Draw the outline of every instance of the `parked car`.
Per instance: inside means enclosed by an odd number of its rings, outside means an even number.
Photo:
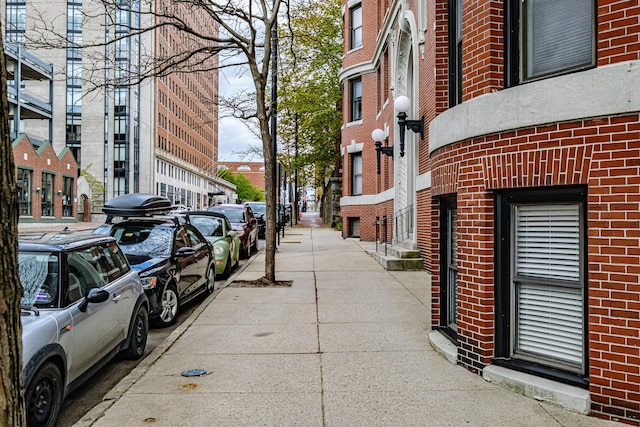
[[[97,228],[94,233],[112,235],[119,244],[134,270],[138,271],[150,303],[150,319],[160,326],[165,327],[174,323],[181,305],[204,293],[213,293],[215,285],[215,260],[212,246],[196,227],[188,223],[187,217],[183,215],[161,215],[171,210],[171,205],[168,199],[153,195],[133,193],[113,198],[102,210],[109,215],[107,223]],[[119,222],[113,222],[114,217],[123,217]]]
[[[131,267],[115,240],[111,237],[76,231],[56,233],[32,233],[18,236],[18,270],[24,294],[21,300],[22,354],[27,420],[28,426],[54,426],[64,398],[118,353],[129,359],[137,359],[143,356],[147,341],[149,303],[138,275]]]
[[[252,252],[257,252],[258,248],[257,221],[250,206],[243,204],[221,204],[210,207],[207,211],[223,213],[228,218],[234,231],[238,232],[241,245],[240,251],[242,256],[249,258]]]
[[[216,270],[216,275],[229,276],[233,268],[237,267],[239,263],[240,240],[237,232],[232,230],[232,227],[227,217],[223,214],[218,212],[202,211],[192,211],[187,213],[189,222],[196,227],[213,246],[214,250]]]
[[[266,202],[246,202],[252,209],[257,221],[257,233],[259,239],[264,239],[266,236]]]

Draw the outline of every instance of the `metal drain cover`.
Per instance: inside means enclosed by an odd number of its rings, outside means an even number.
[[[186,370],[181,373],[182,376],[187,377],[193,377],[202,376],[206,374],[206,371],[202,369],[189,369],[191,370]]]

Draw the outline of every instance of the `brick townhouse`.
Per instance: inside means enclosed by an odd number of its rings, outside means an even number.
[[[447,358],[488,379],[599,417],[640,425],[640,7],[636,0],[570,0],[559,2],[536,0],[465,0],[361,1],[344,1],[345,54],[341,79],[344,85],[343,170],[344,188],[342,201],[343,235],[374,241],[379,220],[387,217],[390,244],[416,245],[427,270],[432,273],[432,342]],[[402,109],[411,123],[403,129],[397,116]],[[410,106],[400,106],[401,95],[410,98]],[[424,119],[423,137],[415,124]]]
[[[49,141],[39,140],[23,134],[18,136],[12,146],[16,169],[20,222],[24,223],[35,222],[75,222],[77,214],[77,175],[78,167],[70,148],[64,147],[58,155]]]

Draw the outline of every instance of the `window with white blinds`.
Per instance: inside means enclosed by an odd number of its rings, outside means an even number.
[[[515,205],[516,236],[515,273],[519,276],[559,279],[578,281],[580,272],[580,207],[577,203],[570,205]]]
[[[522,0],[523,23],[525,42],[523,46],[525,66],[524,80],[567,70],[593,65],[594,61],[595,25],[593,0]]]
[[[577,371],[582,370],[584,346],[584,318],[583,289],[581,272],[582,266],[581,222],[580,203],[568,204],[529,205],[525,204],[513,205],[513,247],[514,253],[512,291],[514,302],[514,355],[530,359],[542,358],[551,364]]]

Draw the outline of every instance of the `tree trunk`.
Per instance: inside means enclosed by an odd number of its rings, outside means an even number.
[[[22,391],[22,344],[20,314],[20,299],[22,295],[22,288],[19,281],[17,264],[17,237],[18,205],[14,163],[10,136],[7,94],[6,67],[4,53],[0,58],[0,220],[2,231],[0,241],[0,371],[2,382],[0,389],[0,426],[26,426],[24,399]],[[0,39],[0,52],[4,52],[4,46]]]

